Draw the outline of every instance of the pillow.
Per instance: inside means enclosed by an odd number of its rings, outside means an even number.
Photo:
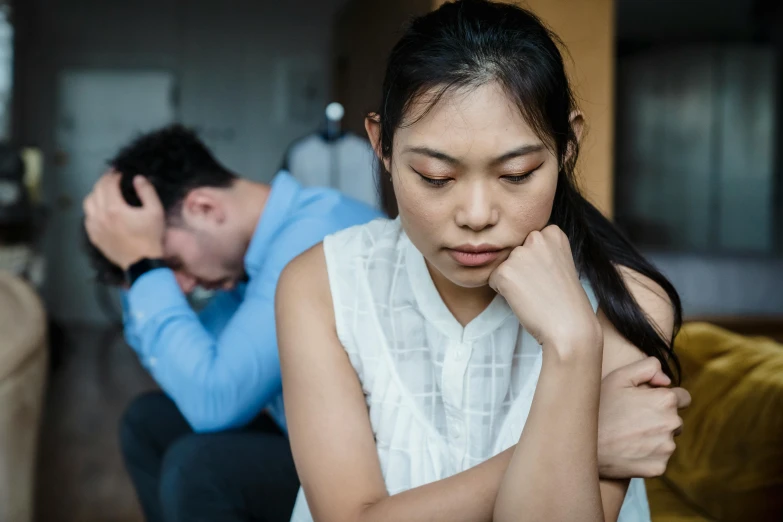
[[[783,346],[769,339],[745,337],[706,323],[691,323],[685,325],[675,341],[675,348],[683,367],[683,386],[692,394],[692,405],[683,411],[684,431],[677,440],[677,449],[670,462],[663,480],[690,503],[713,518],[724,521],[783,521]]]

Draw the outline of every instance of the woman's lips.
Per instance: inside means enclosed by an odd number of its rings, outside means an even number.
[[[498,247],[481,245],[475,246],[466,245],[458,247],[447,249],[448,254],[459,264],[468,267],[480,267],[491,263],[497,259],[504,250]]]

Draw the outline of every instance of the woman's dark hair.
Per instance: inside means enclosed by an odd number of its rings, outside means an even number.
[[[394,133],[400,126],[410,124],[409,112],[414,105],[425,100],[428,105],[421,117],[446,94],[457,89],[470,89],[496,81],[516,104],[527,122],[555,153],[561,165],[550,223],[559,226],[568,236],[577,268],[591,283],[602,311],[625,338],[647,354],[658,359],[667,375],[678,381],[680,367],[668,335],[675,336],[682,323],[680,299],[672,284],[642,256],[630,243],[578,190],[575,177],[575,166],[578,154],[578,140],[570,120],[576,106],[566,73],[558,39],[534,14],[515,6],[482,0],[459,0],[413,20],[389,57],[383,88],[383,98],[377,113],[380,120],[380,151],[385,158],[391,158]],[[666,292],[674,309],[674,332],[659,332],[639,306],[627,288],[618,267],[626,267],[654,281]],[[386,212],[393,218],[397,213],[397,204],[387,175],[379,175],[381,198]],[[383,173],[384,167],[381,160],[379,173]]]
[[[121,149],[116,156],[108,161],[110,167],[121,174],[120,187],[123,198],[131,206],[142,206],[133,184],[133,178],[137,175],[142,175],[153,185],[168,217],[175,218],[186,195],[192,190],[202,187],[230,187],[237,177],[220,164],[206,146],[191,129],[177,123],[139,136]],[[87,238],[84,232],[87,253],[99,281],[106,284],[118,285],[124,282],[124,272],[106,258]]]

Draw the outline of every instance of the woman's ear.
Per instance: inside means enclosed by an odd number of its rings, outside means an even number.
[[[585,126],[585,121],[583,115],[580,111],[573,111],[570,116],[569,120],[576,139],[576,146],[581,145]],[[570,161],[576,152],[574,145],[569,143],[567,154],[568,161]]]
[[[383,157],[381,146],[381,125],[380,116],[376,113],[370,113],[365,119],[365,127],[369,140],[377,158],[383,161],[384,166],[389,173],[390,166],[388,160]]]
[[[365,119],[365,127],[369,140],[376,155],[379,159],[381,158],[380,139],[381,131],[380,118],[377,113],[369,113]]]
[[[581,144],[585,125],[585,120],[583,115],[580,111],[576,110],[571,113],[570,118],[570,123],[577,140],[577,143]]]

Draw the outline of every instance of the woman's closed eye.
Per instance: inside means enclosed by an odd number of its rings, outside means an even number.
[[[413,169],[412,169],[424,182],[435,187],[442,187],[449,183],[454,178],[433,177],[427,176]],[[535,170],[521,174],[507,175],[501,176],[501,179],[513,184],[521,184],[530,178],[535,172]]]
[[[518,173],[509,174],[501,176],[501,180],[502,179],[510,183],[517,184],[522,183],[530,178],[534,173],[540,169],[543,164],[543,162],[533,168],[529,170]]]
[[[521,174],[507,175],[502,176],[501,179],[511,183],[516,184],[522,183],[531,177],[535,172],[535,170],[529,172]]]
[[[454,178],[440,177],[433,177],[427,176],[416,170],[411,167],[411,171],[412,170],[426,183],[436,187],[441,187],[445,185]]]

